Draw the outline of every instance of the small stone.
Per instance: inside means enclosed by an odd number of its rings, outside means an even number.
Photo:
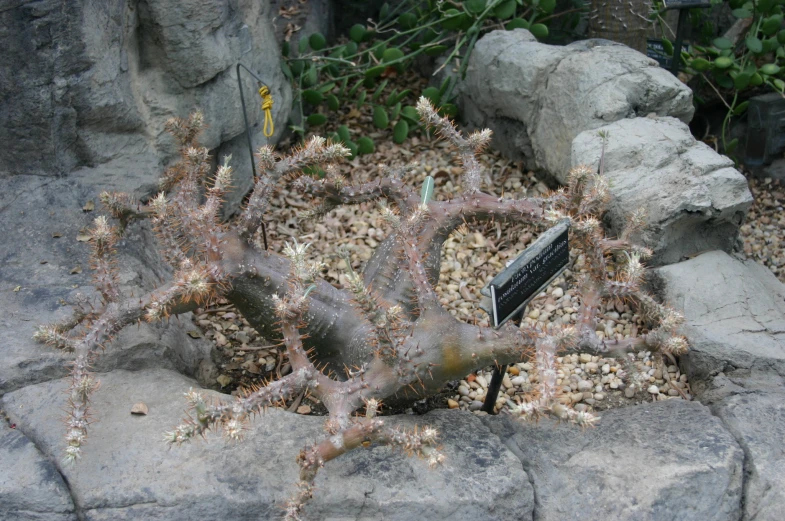
[[[628,398],[633,398],[635,395],[635,387],[633,386],[628,386],[624,391],[625,397]]]
[[[577,389],[578,391],[585,392],[590,391],[593,387],[593,385],[591,381],[585,380],[581,380],[578,382]]]
[[[589,406],[584,403],[579,403],[575,405],[574,408],[577,412],[583,412],[587,410]]]
[[[148,408],[145,403],[141,402],[134,404],[131,409],[130,413],[134,415],[147,415],[148,413]]]
[[[513,387],[512,383],[508,375],[508,374],[505,373],[503,377],[502,384],[505,388],[509,388]]]
[[[594,395],[594,399],[598,401],[601,401],[605,399],[605,397],[604,393],[595,393]],[[626,390],[625,391],[626,393]]]
[[[511,379],[511,381],[512,385],[518,387],[522,385],[527,381],[526,377],[522,376],[517,376]]]
[[[528,315],[529,318],[536,320],[540,315],[540,310],[536,308],[532,310],[531,310],[529,314]]]
[[[483,406],[483,402],[475,400],[470,403],[469,408],[470,411],[478,411]]]
[[[584,397],[583,393],[572,393],[571,395],[571,399],[572,403],[576,403],[581,401],[583,398]]]
[[[456,401],[452,399],[448,399],[447,402],[448,406],[450,409],[454,409],[459,408],[459,403]]]
[[[581,363],[587,363],[591,362],[591,355],[587,353],[582,353],[579,358]]]
[[[468,396],[470,393],[470,391],[468,387],[461,385],[460,385],[457,390],[460,395],[463,396]]]
[[[221,375],[215,380],[222,386],[220,387],[225,387],[230,384],[232,380],[229,376],[225,375]]]
[[[659,388],[655,385],[651,385],[647,390],[647,392],[654,395],[658,395],[660,391],[659,392]]]
[[[679,396],[679,392],[677,390],[673,389],[669,389],[666,393],[670,396]]]
[[[310,414],[311,410],[310,406],[306,405],[302,405],[297,408],[296,412],[299,414],[304,415]]]
[[[562,288],[558,287],[553,290],[552,295],[555,298],[559,298],[563,297],[564,293],[564,291]]]
[[[484,389],[488,387],[488,384],[486,380],[483,376],[479,375],[478,375],[476,379],[476,382]]]

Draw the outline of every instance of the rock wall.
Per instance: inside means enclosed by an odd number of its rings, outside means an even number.
[[[177,157],[175,143],[163,130],[165,121],[174,116],[186,116],[197,107],[203,111],[209,126],[202,135],[203,146],[215,150],[245,132],[234,65],[240,62],[258,73],[271,88],[274,99],[273,113],[277,129],[273,142],[281,136],[291,106],[291,91],[279,68],[279,52],[271,21],[274,14],[268,2],[248,0],[76,0],[72,1],[42,0],[22,2],[0,12],[1,69],[12,72],[0,77],[0,141],[5,145],[0,160],[0,178],[23,174],[60,177],[80,168],[100,168],[99,172],[82,172],[80,177],[121,177],[117,188],[135,191],[140,195],[152,190],[163,166]],[[249,117],[259,135],[261,116],[255,79],[244,77],[244,86],[249,103]],[[247,155],[236,158],[239,174],[251,167]]]

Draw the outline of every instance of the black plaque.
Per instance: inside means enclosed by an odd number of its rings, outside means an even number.
[[[523,309],[526,304],[565,270],[569,260],[569,250],[568,237],[569,221],[565,220],[548,230],[520,255],[503,271],[498,275],[481,292],[490,298],[490,302],[485,302],[483,308],[491,315],[495,328],[499,327]]]

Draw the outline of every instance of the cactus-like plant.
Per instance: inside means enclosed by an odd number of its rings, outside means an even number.
[[[431,201],[428,186],[421,195],[401,181],[401,171],[387,169],[386,176],[366,184],[351,184],[328,165],[348,155],[346,147],[315,137],[286,157],[279,156],[268,146],[258,150],[259,175],[241,215],[227,224],[220,221],[221,197],[231,181],[231,168],[226,160],[208,184],[209,153],[195,141],[203,124],[200,114],[170,122],[168,129],[182,144],[182,160],[162,177],[162,192],[143,207],[121,194],[102,194],[102,202],[123,226],[138,218],[151,218],[167,262],[175,269],[172,280],[142,297],[128,298],[120,293],[112,257],[118,231],[105,217],[97,218],[92,233],[94,278],[103,302],[92,306],[79,300],[72,320],[39,328],[36,339],[74,353],[67,422],[66,460],[79,459],[87,434],[90,395],[99,387],[89,365],[119,330],[141,319],[152,321],[191,310],[220,295],[236,305],[259,332],[283,340],[292,368],[291,374],[225,402],[211,404],[196,391],[186,394],[193,414],[164,437],[169,443],[180,444],[217,427],[229,438],[239,438],[253,413],[307,390],[327,407],[326,440],[303,450],[299,457],[301,484],[286,506],[287,519],[298,519],[319,468],[331,459],[370,442],[388,444],[426,458],[432,466],[444,459],[436,447],[438,433],[429,426],[410,432],[389,428],[377,414],[381,402],[402,390],[421,397],[480,367],[534,358],[539,374],[539,390],[513,412],[526,419],[546,415],[590,427],[597,418],[561,403],[554,358],[561,352],[621,353],[644,348],[678,354],[686,349],[685,340],[674,333],[682,317],[641,290],[644,270],[640,260],[650,252],[631,243],[631,234],[643,223],[644,215],[636,214],[618,239],[604,238],[598,218],[609,196],[605,178],[583,166],[571,171],[568,186],[541,198],[509,199],[481,192],[481,167],[476,154],[491,141],[488,129],[465,136],[446,118],[441,118],[424,97],[416,107],[423,121],[456,147],[464,169],[463,194],[448,201]],[[468,220],[492,220],[542,223],[570,220],[572,247],[584,253],[587,267],[579,281],[580,315],[576,327],[558,326],[548,330],[528,325],[495,329],[460,322],[441,306],[432,282],[438,279],[440,248],[451,232]],[[335,206],[378,200],[392,231],[359,274],[350,270],[347,289],[338,289],[319,278],[322,263],[309,259],[308,245],[294,241],[275,254],[262,248],[261,226],[272,192],[286,179],[319,202],[308,214],[316,218]],[[630,301],[642,309],[649,323],[649,334],[624,340],[601,339],[595,332],[600,305],[607,299]],[[342,380],[318,368],[327,362],[356,368]],[[304,167],[325,165],[326,178],[318,180],[302,173]]]

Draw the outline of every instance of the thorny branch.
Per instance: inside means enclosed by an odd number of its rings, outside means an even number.
[[[590,427],[598,418],[564,404],[556,378],[556,353],[578,350],[600,353],[621,353],[645,347],[672,356],[687,351],[686,339],[675,334],[683,318],[640,289],[645,270],[641,261],[651,253],[630,240],[646,219],[638,211],[618,239],[604,238],[599,219],[609,199],[606,178],[582,166],[570,171],[568,185],[544,198],[505,199],[481,191],[482,171],[476,155],[491,141],[488,129],[465,136],[446,118],[440,117],[424,97],[417,107],[423,121],[456,147],[464,169],[463,194],[449,201],[424,200],[401,180],[404,170],[387,169],[382,179],[354,186],[329,165],[350,153],[344,146],[316,137],[284,158],[265,146],[258,151],[259,174],[244,210],[233,223],[220,222],[221,198],[230,184],[232,171],[227,158],[209,181],[209,156],[196,140],[204,124],[198,112],[187,120],[171,119],[167,128],[181,143],[182,160],[163,174],[160,194],[144,206],[121,194],[101,194],[102,202],[123,227],[135,219],[151,217],[165,260],[174,268],[173,280],[140,298],[131,299],[120,292],[113,257],[118,230],[100,216],[92,230],[94,282],[103,300],[94,307],[80,299],[70,320],[38,329],[37,340],[74,353],[68,411],[66,460],[79,459],[87,433],[90,396],[99,386],[89,367],[122,327],[142,319],[153,321],[190,310],[220,296],[232,302],[263,335],[282,339],[293,371],[279,380],[246,391],[233,402],[208,403],[198,391],[186,393],[193,415],[165,436],[169,443],[181,444],[215,427],[231,438],[240,438],[250,417],[268,407],[306,391],[320,400],[329,411],[326,440],[304,450],[298,459],[302,482],[285,507],[287,519],[299,519],[319,468],[342,453],[373,443],[389,444],[438,464],[443,457],[436,448],[437,432],[428,426],[412,433],[391,429],[376,414],[382,400],[401,394],[422,396],[481,367],[533,358],[539,374],[539,388],[522,404],[513,407],[513,413],[527,419],[546,415]],[[578,327],[506,326],[499,330],[459,322],[442,307],[434,289],[441,243],[464,222],[520,220],[545,225],[565,219],[570,221],[571,245],[588,260],[577,289],[580,300]],[[347,287],[340,290],[320,279],[322,264],[308,259],[308,244],[287,243],[280,254],[264,251],[259,237],[261,224],[273,192],[284,180],[295,183],[318,202],[308,217],[318,217],[338,205],[378,200],[391,233],[367,264],[362,275],[349,269]],[[631,302],[644,312],[650,332],[638,338],[616,341],[602,340],[595,332],[601,305],[607,300]],[[318,366],[335,361],[355,368],[343,379],[324,373]],[[304,174],[302,168],[323,164],[328,175],[321,181]]]

